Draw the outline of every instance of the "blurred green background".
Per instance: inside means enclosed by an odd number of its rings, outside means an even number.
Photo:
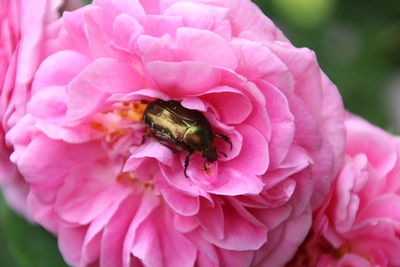
[[[396,103],[400,103],[400,0],[394,0],[293,0],[254,0],[261,8],[282,30],[291,41],[298,47],[308,47],[315,51],[318,57],[321,67],[339,88],[343,96],[347,109],[390,131],[399,132],[400,126],[400,109]],[[53,267],[66,266],[57,251],[55,238],[39,227],[28,223],[5,206],[4,201],[0,198],[0,267]]]
[[[365,0],[254,0],[262,9],[297,47],[308,47],[316,52],[321,67],[337,86],[342,94],[346,108],[355,113],[388,130],[398,132],[400,124],[399,119],[400,114],[393,100],[398,93],[398,103],[400,103],[400,0],[383,0],[379,1]]]

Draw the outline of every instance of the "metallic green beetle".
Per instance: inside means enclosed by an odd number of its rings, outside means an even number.
[[[184,175],[188,177],[186,171],[189,164],[189,157],[196,151],[201,152],[204,159],[205,157],[204,167],[207,171],[206,162],[213,162],[218,159],[217,153],[220,153],[226,157],[226,154],[216,149],[212,144],[214,136],[230,144],[232,149],[232,144],[227,136],[219,134],[213,134],[211,127],[208,121],[202,113],[198,111],[185,108],[177,101],[165,101],[158,99],[148,104],[143,114],[143,123],[152,131],[147,136],[156,138],[159,142],[173,151],[178,152],[184,150],[188,151],[185,161],[184,168]],[[172,147],[169,143],[177,147]]]

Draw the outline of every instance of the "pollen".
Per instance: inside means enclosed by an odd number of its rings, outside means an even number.
[[[94,121],[90,122],[90,127],[103,132],[108,132],[108,128],[103,125],[102,123]]]
[[[154,185],[150,183],[146,182],[144,184],[143,182],[143,187],[146,189],[154,190]]]
[[[118,175],[116,180],[117,180],[118,183],[134,183],[138,181],[138,180],[134,174],[133,172],[123,172]]]
[[[133,121],[138,121],[142,120],[143,114],[148,105],[148,102],[143,100],[139,100],[141,101],[126,102],[122,103],[121,108],[115,111],[117,114],[123,118],[127,118]]]
[[[135,129],[137,130],[134,125],[141,121],[144,113],[148,105],[148,101],[144,100],[140,100],[136,101],[124,102],[115,103],[111,109],[104,111],[100,112],[95,116],[96,120],[89,122],[89,126],[97,131],[102,132],[104,137],[104,140],[111,145],[115,144],[117,142],[123,137],[130,134],[134,133]]]
[[[145,189],[154,190],[155,187],[153,183],[140,181],[136,176],[134,172],[122,172],[117,176],[116,180],[118,183],[123,184],[127,186],[131,185],[132,186],[139,186]]]
[[[211,175],[212,173],[212,168],[211,167],[203,166],[203,164],[200,168],[208,175]]]

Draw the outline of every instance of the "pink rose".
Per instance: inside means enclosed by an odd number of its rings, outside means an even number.
[[[400,139],[387,133],[380,129],[357,117],[350,116],[346,121],[347,137],[347,142],[345,164],[334,183],[328,200],[317,213],[313,225],[313,230],[308,242],[302,248],[294,261],[293,266],[352,266],[356,267],[365,266],[400,266],[400,241],[399,237],[400,231],[400,181],[399,177],[400,171]]]
[[[312,50],[294,48],[273,24],[254,4],[246,0],[218,1],[213,2],[160,0],[156,1],[120,1],[98,0],[82,9],[64,14],[59,37],[51,43],[52,52],[41,64],[32,83],[32,97],[27,106],[27,114],[12,128],[6,138],[14,147],[12,157],[30,188],[28,202],[33,219],[58,236],[60,249],[68,263],[75,266],[194,266],[243,266],[256,265],[281,266],[290,260],[310,228],[312,211],[320,205],[342,163],[344,146],[344,112],[340,96],[336,88],[321,71]],[[187,151],[174,153],[155,138],[142,139],[149,131],[141,120],[146,103],[157,99],[179,101],[182,107],[202,113],[215,134],[228,136],[233,146],[215,137],[212,144],[219,152],[217,160],[204,164],[203,154],[196,152],[190,158],[186,178],[184,169]]]
[[[5,197],[12,207],[22,214],[27,215],[26,198],[28,191],[28,187],[14,164],[10,161],[9,157],[13,150],[12,145],[5,140],[6,133],[19,121],[26,111],[26,103],[30,99],[31,91],[30,87],[35,73],[41,61],[48,55],[48,41],[54,37],[58,27],[56,20],[59,16],[59,8],[64,4],[71,7],[77,7],[78,1],[44,0],[27,1],[17,0],[0,0],[0,105],[0,183],[2,186]]]

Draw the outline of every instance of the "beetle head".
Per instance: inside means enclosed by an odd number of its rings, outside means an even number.
[[[208,147],[208,148],[203,151],[202,150],[202,155],[208,162],[212,162],[216,161],[218,157],[217,155],[217,151],[215,147],[211,146]]]

